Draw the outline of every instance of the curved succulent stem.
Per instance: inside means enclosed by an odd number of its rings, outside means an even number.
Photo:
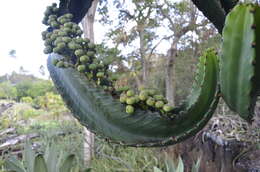
[[[85,126],[95,133],[103,136],[109,140],[127,145],[136,146],[162,146],[177,143],[195,134],[203,128],[211,117],[216,107],[218,101],[217,90],[218,71],[217,58],[213,51],[208,51],[200,60],[197,79],[194,85],[194,91],[188,99],[187,103],[180,108],[173,119],[163,118],[156,112],[146,111],[138,109],[131,115],[125,113],[125,106],[115,99],[109,94],[103,91],[103,89],[95,86],[87,80],[85,76],[72,69],[63,69],[55,67],[51,61],[59,57],[54,54],[50,55],[48,62],[48,67],[51,76],[58,90],[76,118]]]
[[[219,2],[217,1],[219,0],[192,0],[192,1],[203,14],[212,22],[217,29],[219,33],[222,33],[223,25],[224,27],[225,17],[225,12],[221,7]]]
[[[242,4],[237,6],[231,11],[227,17],[224,28],[223,33],[223,38],[222,55],[220,59],[220,77],[221,91],[224,99],[230,108],[239,114],[240,116],[248,121],[251,121],[254,111],[255,101],[256,103],[257,91],[259,90],[260,74],[260,62],[259,64],[260,47],[258,47],[260,44],[260,27],[259,29],[260,23],[260,7],[254,5],[246,4]]]
[[[88,11],[89,7],[90,8],[93,1],[94,0],[60,0],[60,5],[59,9],[60,15],[62,15],[66,13],[70,13],[73,14],[73,22],[78,23],[80,22]]]

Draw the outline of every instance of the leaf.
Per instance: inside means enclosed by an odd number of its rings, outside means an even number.
[[[60,166],[59,171],[60,172],[70,172],[73,167],[76,166],[77,161],[75,155],[73,154],[71,154],[67,156],[64,161],[62,165]]]
[[[43,155],[41,154],[37,154],[39,155],[36,155],[34,163],[34,172],[48,172],[47,166]]]
[[[184,172],[184,165],[181,157],[179,156],[178,160],[179,158],[178,163],[178,164],[177,168],[175,172]]]
[[[201,158],[198,158],[197,162],[194,164],[193,163],[192,170],[191,172],[199,172],[200,165],[201,161]]]
[[[14,157],[13,156],[11,157],[5,161],[4,165],[7,170],[18,172],[26,172],[21,162]]]
[[[57,164],[58,162],[59,151],[58,150],[56,146],[52,144],[50,145],[48,145],[48,146],[45,153],[45,158],[47,162],[48,172],[57,172],[58,168]]]
[[[163,171],[156,167],[153,167],[153,172],[163,172]]]
[[[32,146],[30,142],[26,142],[24,150],[24,162],[26,165],[26,171],[29,172],[34,172],[33,169],[34,163],[35,153],[32,148]]]

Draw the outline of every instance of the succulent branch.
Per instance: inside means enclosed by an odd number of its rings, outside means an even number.
[[[221,89],[223,97],[226,102],[231,109],[237,112],[240,116],[248,121],[251,121],[253,116],[255,103],[256,103],[257,91],[259,90],[260,72],[260,57],[259,59],[260,52],[259,31],[260,21],[259,23],[260,15],[260,7],[256,5],[248,4],[242,4],[237,6],[231,11],[227,17],[224,28],[223,33],[223,37],[222,56],[220,59],[220,77]]]

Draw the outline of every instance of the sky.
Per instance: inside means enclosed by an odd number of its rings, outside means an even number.
[[[1,2],[0,11],[0,19],[1,23],[0,32],[0,76],[1,76],[7,73],[11,73],[14,71],[19,72],[19,68],[22,66],[28,73],[40,77],[48,78],[48,73],[46,66],[46,62],[48,56],[43,53],[44,46],[41,37],[41,32],[46,29],[46,26],[41,23],[43,16],[43,14],[47,6],[54,2],[60,2],[57,0],[27,0],[23,1],[19,0],[10,0]],[[106,29],[100,25],[95,25],[95,38],[96,42],[101,42],[104,33]],[[40,74],[39,69],[42,64],[45,68],[45,72],[47,73],[44,77]],[[16,58],[9,57],[9,53],[12,49],[16,50]]]
[[[41,38],[41,33],[46,27],[41,23],[46,6],[53,2],[58,2],[54,0],[28,0],[24,1],[18,0],[9,0],[1,3],[0,10],[0,19],[1,23],[0,34],[0,76],[13,71],[19,71],[20,66],[27,70],[29,74],[33,74],[37,76],[41,76],[39,72],[39,68],[42,64],[46,66],[46,62],[47,56],[43,52],[44,47]],[[13,49],[16,50],[16,58],[9,57],[9,51]]]

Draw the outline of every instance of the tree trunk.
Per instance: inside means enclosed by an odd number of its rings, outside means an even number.
[[[144,33],[145,35],[144,31],[144,27],[142,27],[140,26],[138,30],[139,34],[140,42],[139,41],[140,47],[140,53],[142,65],[142,85],[146,87],[148,84],[148,79],[149,67],[149,63],[147,59],[146,58],[146,52],[145,54],[147,47],[146,49],[147,44],[146,43]]]
[[[166,97],[170,105],[174,105],[175,101],[174,97],[175,91],[175,84],[174,79],[175,81],[174,66],[174,62],[175,58],[177,55],[177,50],[176,43],[173,43],[167,53],[166,61],[165,72],[165,77],[166,93]]]
[[[98,0],[94,0],[92,3],[92,5],[85,17],[83,18],[82,23],[84,33],[84,37],[90,39],[90,42],[94,43],[94,24],[95,14],[98,2],[100,1]],[[91,161],[91,159],[94,154],[93,150],[94,146],[94,134],[90,132],[87,128],[84,128],[83,132],[85,137],[84,142],[84,163],[87,166],[89,166]]]

